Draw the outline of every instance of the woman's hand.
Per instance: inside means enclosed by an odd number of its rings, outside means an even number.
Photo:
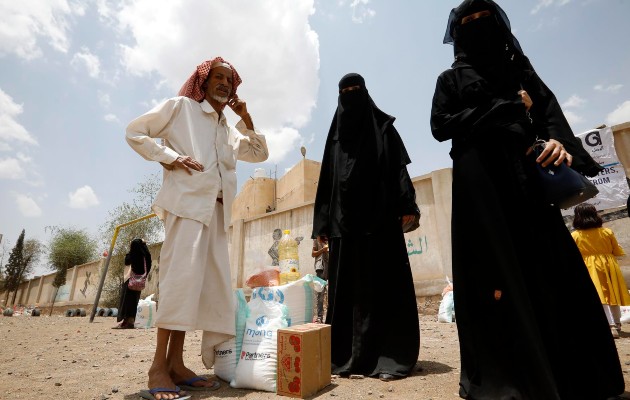
[[[414,221],[415,217],[415,215],[405,215],[403,216],[402,217],[401,226],[404,227]]]
[[[528,112],[533,104],[533,102],[528,94],[525,90],[521,90],[517,93],[520,95],[523,102],[526,108],[526,112],[527,110]]]
[[[572,161],[572,156],[565,150],[563,145],[558,141],[554,139],[549,139],[551,140],[547,141],[544,149],[540,155],[536,160],[537,163],[541,163],[542,167],[546,167],[552,163],[557,166],[566,161],[567,165],[571,167]],[[526,154],[529,154],[534,150],[530,147]]]

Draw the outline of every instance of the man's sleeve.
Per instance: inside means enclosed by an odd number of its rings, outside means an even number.
[[[158,144],[155,139],[168,139],[168,130],[166,129],[170,124],[172,119],[177,113],[181,105],[181,99],[175,98],[166,101],[131,122],[126,129],[126,139],[129,145],[139,154],[145,159],[169,164],[176,160],[179,154],[173,150],[165,146]]]
[[[266,161],[269,155],[265,137],[256,130],[250,130],[246,128],[245,123],[241,120],[236,126],[236,130],[232,129],[231,130],[236,139],[238,150],[238,160],[249,162],[261,162]]]

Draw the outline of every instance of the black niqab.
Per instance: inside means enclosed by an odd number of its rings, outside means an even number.
[[[388,187],[391,183],[390,172],[410,163],[408,155],[400,137],[392,125],[395,119],[378,108],[370,96],[362,76],[353,72],[346,75],[340,80],[338,106],[330,127],[324,153],[316,198],[313,237],[320,235],[338,237],[345,233],[370,233],[381,229],[385,219],[392,215],[400,216],[400,208]],[[342,92],[342,89],[359,85],[356,89]],[[415,215],[415,211],[403,210]]]

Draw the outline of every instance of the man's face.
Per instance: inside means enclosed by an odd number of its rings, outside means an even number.
[[[221,104],[226,104],[232,93],[232,71],[228,68],[219,65],[211,70],[207,81],[206,98],[210,103],[213,100]]]

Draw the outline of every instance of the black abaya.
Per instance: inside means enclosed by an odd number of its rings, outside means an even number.
[[[152,263],[151,255],[147,246],[142,239],[136,238],[130,244],[130,250],[125,257],[125,265],[130,266],[133,273],[141,275],[146,273],[148,275],[151,269]],[[128,289],[128,279],[126,279],[121,286],[119,307],[117,317],[118,322],[128,319],[135,319],[138,304],[141,292]]]
[[[600,303],[581,256],[564,223],[558,208],[541,202],[534,171],[536,161],[525,153],[536,137],[560,141],[574,158],[573,167],[591,176],[601,169],[576,141],[553,94],[538,77],[509,31],[505,15],[494,2],[483,0],[466,1],[452,13],[446,39],[452,34],[455,40],[456,63],[438,77],[431,117],[431,126],[434,137],[441,141],[452,139],[453,176],[452,201],[452,240],[455,307],[461,355],[460,396],[467,399],[482,400],[602,400],[623,393],[624,383],[616,348]],[[500,54],[493,59],[476,59],[458,44],[458,20],[479,10],[490,10],[504,33],[507,58]],[[528,92],[533,102],[531,113],[534,124],[529,122],[525,107],[517,93],[521,86]],[[578,329],[566,331],[567,321]]]
[[[119,322],[128,318],[132,318],[135,319],[137,311],[137,307],[140,299],[141,291],[129,290],[128,285],[129,280],[125,280],[121,286],[120,295],[120,300],[117,317],[117,321]]]
[[[412,215],[419,219],[419,211],[415,202],[415,192],[406,169],[409,159],[403,144],[393,125],[394,118],[380,111],[369,96],[362,78],[355,74],[349,74],[340,81],[340,88],[357,85],[361,89],[340,94],[339,105],[331,126],[326,145],[315,204],[313,237],[322,236],[329,238],[329,276],[328,309],[326,321],[332,328],[332,372],[339,375],[359,374],[369,376],[387,374],[397,377],[407,376],[416,364],[419,350],[419,322],[414,287],[401,225],[401,216]]]

